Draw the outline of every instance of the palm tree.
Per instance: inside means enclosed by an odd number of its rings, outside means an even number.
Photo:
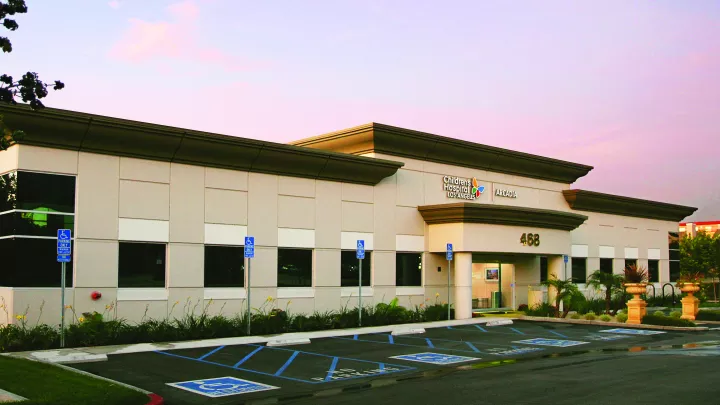
[[[606,313],[610,315],[610,308],[613,292],[622,291],[622,285],[624,280],[622,275],[604,272],[600,270],[596,270],[588,277],[587,282],[588,286],[592,287],[597,291],[601,291],[604,287],[605,293],[606,309]]]
[[[579,290],[576,284],[571,281],[573,279],[562,280],[553,275],[551,275],[546,281],[542,282],[542,285],[556,289],[555,304],[555,316],[560,317],[559,309],[560,301],[564,303],[566,308],[564,309],[563,317],[565,317],[572,307],[580,301],[584,300],[584,295]]]

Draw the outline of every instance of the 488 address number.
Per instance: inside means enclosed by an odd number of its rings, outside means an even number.
[[[539,246],[540,244],[540,236],[539,234],[527,233],[523,233],[520,239],[520,243],[525,246]]]

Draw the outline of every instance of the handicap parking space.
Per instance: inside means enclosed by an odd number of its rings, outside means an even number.
[[[562,325],[516,321],[511,325],[491,326],[480,324],[427,329],[425,333],[402,335],[387,333],[362,334],[311,340],[310,344],[276,347],[269,347],[263,344],[249,344],[110,355],[107,362],[77,364],[72,366],[108,378],[137,386],[165,397],[168,404],[222,404],[237,403],[272,396],[301,396],[332,388],[348,387],[377,379],[395,378],[400,379],[443,367],[453,367],[507,359],[523,359],[552,356],[564,352],[642,345],[673,338],[673,333],[587,325]]]

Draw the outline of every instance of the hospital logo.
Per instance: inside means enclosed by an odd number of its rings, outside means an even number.
[[[443,190],[445,191],[448,198],[452,198],[470,200],[478,199],[485,190],[484,186],[479,184],[476,178],[469,179],[451,176],[443,176]]]

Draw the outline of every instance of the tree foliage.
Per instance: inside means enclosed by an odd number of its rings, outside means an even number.
[[[578,305],[585,300],[584,294],[580,292],[576,284],[572,282],[571,278],[564,280],[558,278],[554,275],[550,275],[548,279],[541,283],[549,288],[554,288],[556,292],[555,299],[555,305],[556,317],[560,317],[559,307],[562,301],[564,305],[564,309],[562,317],[566,317],[570,310]]]
[[[703,231],[697,233],[694,237],[686,236],[680,239],[680,263],[681,275],[703,274],[709,276],[713,283],[713,293],[717,301],[716,283],[720,274],[720,234],[712,235]]]
[[[15,105],[18,98],[29,105],[34,110],[40,110],[45,107],[41,100],[48,95],[48,84],[42,81],[37,73],[29,71],[16,80],[13,76],[6,74],[0,75],[0,102]],[[0,1],[0,19],[3,27],[11,31],[16,31],[19,27],[18,23],[10,17],[20,14],[27,13],[28,9],[24,0],[9,0],[5,2]],[[10,129],[4,123],[3,117],[0,115],[0,126],[2,133],[0,140],[0,151],[5,150],[14,144],[24,136],[23,131]],[[9,38],[0,35],[0,47],[4,53],[12,52],[12,44]],[[53,90],[60,90],[64,88],[64,83],[60,81],[55,81],[51,84]]]
[[[612,294],[623,291],[623,283],[624,279],[622,275],[604,272],[600,270],[595,270],[588,278],[587,282],[588,286],[593,288],[598,291],[604,290],[606,307],[606,313],[610,315],[610,310],[612,299]]]

